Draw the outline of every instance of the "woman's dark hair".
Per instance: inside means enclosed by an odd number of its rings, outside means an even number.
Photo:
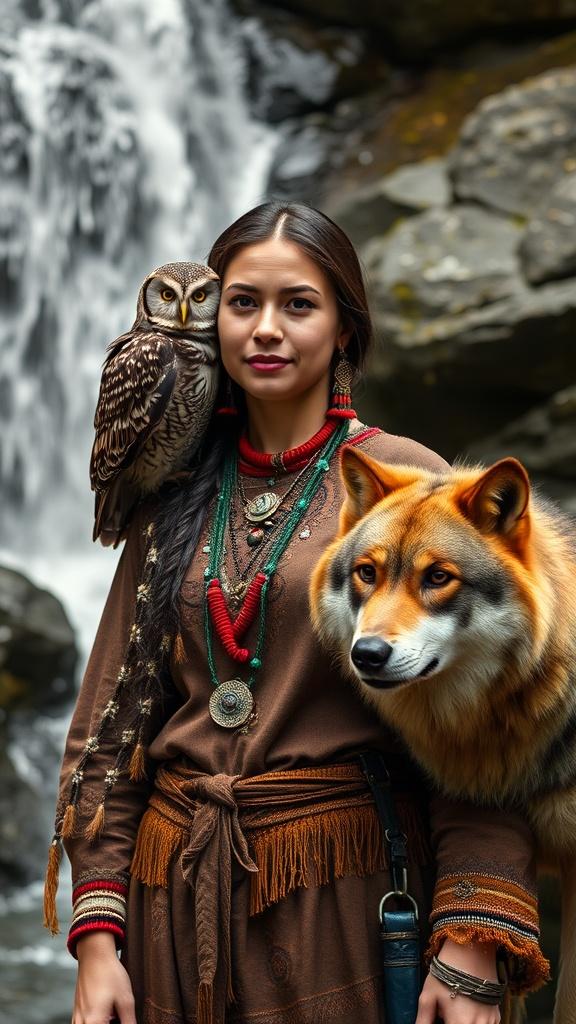
[[[345,233],[324,214],[304,204],[272,201],[262,204],[243,215],[223,231],[212,247],[207,262],[222,279],[229,263],[242,248],[276,236],[293,242],[322,269],[333,286],[344,326],[353,330],[346,351],[349,360],[358,370],[362,370],[372,343],[373,334],[361,269],[354,248]],[[181,590],[185,575],[201,535],[207,507],[217,488],[224,454],[239,428],[227,422],[229,417],[215,417],[204,446],[187,481],[160,494],[155,513],[155,545],[158,554],[151,580],[149,597],[141,614],[141,638],[139,655],[143,664],[157,658],[165,635],[176,636],[180,624]]]

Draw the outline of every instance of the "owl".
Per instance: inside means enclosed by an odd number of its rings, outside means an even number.
[[[115,547],[123,537],[134,507],[141,497],[156,490],[185,467],[200,445],[212,413],[218,385],[219,367],[216,328],[216,319],[220,293],[219,277],[208,267],[192,261],[163,265],[149,274],[139,292],[136,318],[132,328],[107,346],[94,422],[95,436],[90,463],[91,486],[96,493],[93,539]]]

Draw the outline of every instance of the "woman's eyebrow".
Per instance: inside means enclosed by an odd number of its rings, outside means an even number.
[[[307,291],[320,295],[321,294],[318,290],[307,284],[300,284],[302,285],[291,286],[280,289],[280,293],[293,293]],[[260,289],[256,286],[240,282],[232,282],[225,290],[241,289],[250,292],[258,292]]]
[[[239,282],[233,282],[226,288],[226,292],[233,289],[241,289],[245,291],[256,292],[260,289],[252,285],[247,284]]]

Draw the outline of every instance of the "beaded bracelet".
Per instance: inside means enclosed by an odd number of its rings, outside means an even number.
[[[451,989],[450,997],[455,999],[457,995],[463,995],[478,1002],[489,1005],[499,1005],[506,989],[506,983],[494,982],[471,975],[440,961],[434,956],[431,962],[429,970],[430,974]]]

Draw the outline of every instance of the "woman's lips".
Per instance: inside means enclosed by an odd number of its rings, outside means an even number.
[[[248,359],[247,361],[251,368],[259,372],[271,372],[280,370],[291,363],[291,361],[278,357],[273,357],[255,356]]]

